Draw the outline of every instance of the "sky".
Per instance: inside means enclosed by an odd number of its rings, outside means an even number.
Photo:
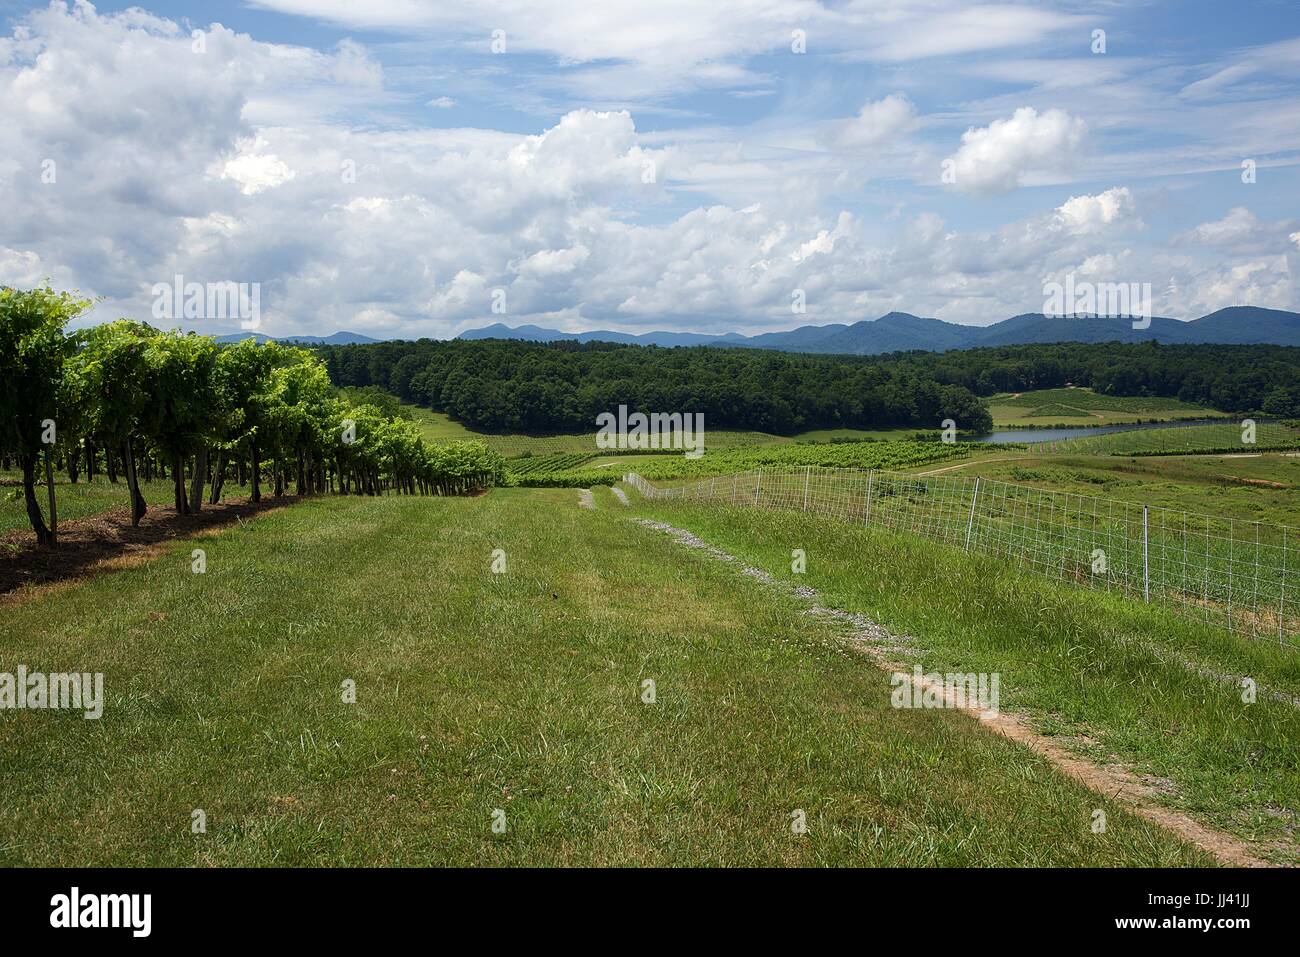
[[[976,326],[1043,309],[1049,282],[1150,283],[1153,313],[1187,320],[1236,303],[1300,310],[1300,5],[1293,0],[954,2],[950,0],[600,0],[429,0],[248,0],[244,2],[0,3],[0,284],[75,289],[96,301],[85,323],[128,317],[217,335],[254,327],[275,337],[349,330],[379,338],[446,337],[497,321],[565,330],[756,332],[875,318],[894,310]],[[256,316],[207,307],[190,316],[162,290],[181,284],[244,284]]]

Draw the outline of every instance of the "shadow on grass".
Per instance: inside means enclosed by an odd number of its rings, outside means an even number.
[[[20,598],[25,590],[75,580],[94,574],[131,566],[149,558],[167,543],[232,524],[293,503],[297,496],[267,496],[257,504],[246,498],[229,499],[215,505],[204,505],[200,513],[178,517],[170,507],[151,506],[138,528],[131,525],[129,508],[124,505],[90,516],[59,523],[57,547],[41,549],[37,547],[34,534],[28,529],[13,531],[0,536],[0,598]]]

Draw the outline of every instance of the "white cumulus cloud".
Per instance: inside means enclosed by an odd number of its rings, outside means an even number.
[[[1096,195],[1086,195],[1071,197],[1055,210],[1055,220],[1068,232],[1078,235],[1097,232],[1121,221],[1132,218],[1135,212],[1134,197],[1127,187],[1115,187]]]
[[[93,317],[148,316],[152,283],[171,280],[260,282],[264,331],[276,335],[356,329],[389,336],[445,336],[494,321],[593,328],[762,331],[808,322],[850,322],[898,309],[957,321],[987,322],[1038,307],[1043,277],[1081,268],[1162,287],[1173,275],[1189,310],[1252,294],[1265,305],[1295,306],[1299,220],[1260,221],[1254,213],[1278,208],[1262,182],[1189,221],[1209,220],[1172,243],[1153,243],[1138,214],[1159,215],[1160,203],[1129,178],[1107,176],[1099,187],[1052,186],[1014,210],[933,188],[933,170],[968,120],[925,113],[906,92],[874,93],[810,119],[779,113],[768,125],[685,124],[629,107],[568,106],[522,127],[493,128],[468,106],[456,109],[457,128],[435,129],[429,97],[445,92],[468,104],[449,69],[403,99],[387,87],[401,71],[383,69],[365,45],[350,40],[323,50],[263,40],[216,25],[204,28],[205,52],[194,51],[188,27],[138,10],[105,14],[83,4],[37,9],[0,41],[0,112],[7,126],[0,185],[7,199],[0,225],[0,282],[29,286],[44,280],[106,298]],[[953,157],[958,189],[991,192],[1050,181],[1087,139],[1078,111],[1016,109],[1020,99],[982,109]],[[744,22],[741,40],[677,7],[688,38],[656,10],[632,10],[635,23],[659,24],[650,34],[601,37],[590,53],[625,44],[632,67],[670,60],[691,35],[711,38],[724,60],[745,45],[788,37],[789,11],[808,13],[810,50],[828,42],[815,17],[877,17],[878,44],[903,42],[870,3],[838,7],[778,5],[782,31]],[[391,16],[394,30],[427,5],[338,3],[339,18]],[[603,6],[588,15],[597,33],[616,22]],[[793,290],[804,289],[809,311],[797,317],[789,309]],[[527,43],[560,46],[559,34],[545,33]],[[984,218],[965,214],[973,205],[992,209]],[[237,331],[200,322],[198,332]],[[914,5],[897,22],[917,23]],[[497,289],[506,314],[491,311]],[[41,177],[47,159],[58,178]]]
[[[961,146],[948,160],[954,179],[953,185],[959,190],[978,192],[1007,192],[1021,185],[1025,179],[1068,169],[1079,157],[1087,138],[1087,125],[1083,119],[1058,109],[1049,109],[1040,114],[1036,109],[1027,106],[1017,109],[1009,119],[997,119],[986,127],[969,129],[962,135]]]

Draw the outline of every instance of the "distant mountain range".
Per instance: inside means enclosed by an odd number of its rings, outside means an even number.
[[[260,333],[246,332],[215,337],[218,343],[235,343],[251,338],[259,342],[274,341],[293,344],[310,345],[324,344],[329,345],[358,344],[374,343],[382,341],[356,333],[341,331],[325,337],[306,335],[283,337],[271,337]]]
[[[851,324],[805,325],[788,331],[746,336],[734,333],[718,335],[677,332],[654,332],[637,335],[605,330],[571,333],[530,325],[511,327],[499,323],[463,332],[456,338],[471,340],[495,338],[545,342],[552,341],[605,342],[670,347],[708,345],[737,348],[759,348],[793,352],[868,355],[911,350],[942,351],[977,347],[1059,342],[1156,341],[1162,343],[1267,344],[1300,346],[1300,313],[1247,306],[1229,307],[1191,321],[1154,317],[1147,328],[1135,329],[1131,318],[1057,317],[1034,313],[1018,315],[986,327],[968,326],[897,312]],[[275,339],[285,343],[341,345],[382,341],[345,330],[325,337],[303,335]],[[218,337],[218,342],[229,343],[251,338],[263,341],[273,338],[260,333],[246,332]]]
[[[584,342],[596,341],[627,344],[674,346],[719,345],[751,345],[753,338],[730,332],[722,335],[697,333],[655,332],[637,335],[606,330],[577,333],[566,333],[533,325],[511,327],[497,323],[482,328],[467,330],[459,334],[456,338],[473,340],[490,338],[517,339],[540,342],[566,340]]]
[[[500,323],[460,333],[459,339],[501,338],[534,341],[594,341],[665,346],[715,345],[800,352],[869,355],[908,350],[942,351],[977,347],[1059,342],[1135,342],[1300,345],[1300,313],[1246,306],[1225,308],[1190,322],[1153,316],[1147,329],[1135,329],[1129,318],[1065,318],[1033,313],[1018,315],[986,327],[961,325],[899,312],[851,324],[807,325],[788,331],[756,335],[655,332],[638,335],[609,331],[570,333],[528,325],[511,328]]]

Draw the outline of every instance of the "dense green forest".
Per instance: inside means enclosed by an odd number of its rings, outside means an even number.
[[[381,385],[405,400],[446,413],[472,427],[491,432],[556,433],[591,431],[599,413],[616,410],[621,403],[641,412],[703,412],[707,427],[749,429],[784,435],[819,427],[919,426],[936,430],[949,417],[964,431],[991,428],[990,415],[969,389],[900,364],[705,348],[668,349],[595,343],[536,344],[513,341],[420,341],[320,348],[334,383],[344,386]]]
[[[1121,396],[1155,396],[1173,398],[1233,413],[1263,413],[1285,418],[1300,416],[1300,348],[1268,345],[1224,345],[1220,344],[1172,345],[1149,343],[1065,343],[1024,345],[933,353],[910,353],[878,358],[895,361],[932,375],[940,382],[963,385],[981,396],[1071,385],[1089,387],[1100,393]]]
[[[1115,395],[1173,397],[1231,412],[1261,412],[1286,417],[1300,416],[1300,349],[1270,346],[1119,344],[1040,344],[936,353],[912,352],[869,357],[803,355],[718,347],[666,348],[601,343],[426,340],[321,347],[327,369],[337,386],[382,386],[404,399],[446,413],[472,427],[491,432],[558,433],[590,430],[598,414],[625,404],[635,411],[703,412],[709,427],[757,430],[786,435],[815,428],[909,426],[936,428],[949,417],[963,430],[982,431],[991,428],[990,415],[976,396],[1076,385]]]

